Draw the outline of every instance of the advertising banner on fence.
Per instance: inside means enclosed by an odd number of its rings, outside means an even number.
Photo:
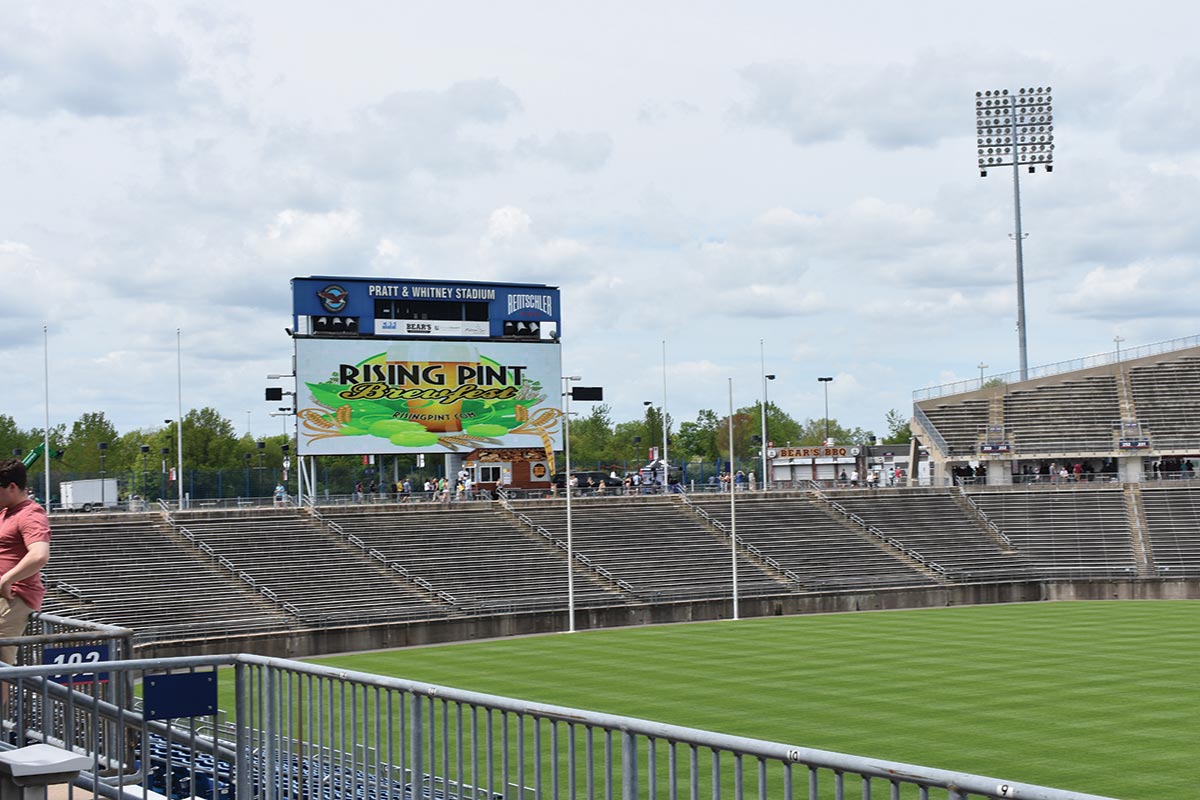
[[[390,341],[355,339],[296,339],[299,445],[301,455],[400,454],[423,452],[468,452],[476,448],[536,446],[552,451],[561,448],[561,346],[557,343]]]

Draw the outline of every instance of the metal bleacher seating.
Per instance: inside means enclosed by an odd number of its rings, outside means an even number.
[[[929,408],[924,409],[924,413],[945,441],[953,453],[966,454],[976,452],[980,431],[986,427],[989,417],[989,405],[987,399],[968,399],[963,401],[948,402]]]
[[[682,509],[670,498],[608,498],[582,499],[574,504],[572,522],[574,548],[631,586],[640,600],[728,596],[732,590],[729,547],[717,535]],[[774,578],[749,559],[739,556],[738,576],[739,592],[750,594],[768,594],[790,591],[789,583]],[[563,503],[534,502],[520,505],[519,511],[558,537],[566,537],[566,509]]]
[[[1149,541],[1157,573],[1163,576],[1200,577],[1200,489],[1185,485],[1175,486],[1142,486],[1141,494]]]
[[[1130,386],[1138,419],[1143,425],[1143,433],[1149,437],[1157,450],[1181,449],[1193,452],[1200,451],[1200,428],[1196,425],[1200,415],[1200,358],[1188,357],[1172,361],[1132,366],[1129,371]]]
[[[420,618],[434,615],[444,616],[454,610],[434,594],[426,591],[335,535],[325,531],[303,512],[293,508],[224,514],[210,512],[192,516],[177,514],[177,523],[262,586],[269,588],[280,600],[295,608],[303,622],[314,623]]]
[[[566,555],[546,539],[520,527],[488,505],[456,504],[449,506],[430,505],[427,509],[341,509],[329,512],[326,518],[426,581],[453,596],[462,608],[496,611],[529,608],[562,608],[567,600]],[[590,572],[576,571],[576,600],[582,605],[623,602],[622,595],[589,581]]]
[[[932,584],[938,582],[908,563],[867,534],[839,523],[805,497],[775,497],[745,494],[736,500],[736,533],[742,541],[751,544],[800,579],[806,589],[816,590]],[[728,494],[717,497],[697,497],[693,503],[727,528],[732,521]]]
[[[1014,440],[1018,452],[1033,453],[1110,452],[1114,446],[1114,424],[1121,416],[1116,377],[1112,375],[1093,375],[1085,378],[1041,385],[1034,388],[1012,391],[1004,397],[1004,427]]]
[[[157,514],[117,515],[55,515],[52,521],[54,557],[43,573],[49,588],[43,610],[89,620],[128,627],[144,634],[185,631],[198,634],[208,631],[271,630],[288,626],[289,617],[184,542],[172,535]]]
[[[939,566],[948,580],[967,581],[991,579],[1007,579],[1032,574],[1031,564],[1025,556],[1009,551],[959,505],[950,490],[917,490],[896,491],[855,491],[829,492],[828,498],[900,542],[908,549],[922,555],[929,563]]]
[[[1087,488],[1043,488],[1020,491],[980,492],[970,494],[976,503],[1000,528],[1020,551],[1030,558],[1037,576],[1062,578],[1113,577],[1130,577],[1138,574],[1123,495],[1119,487],[1092,486]]]

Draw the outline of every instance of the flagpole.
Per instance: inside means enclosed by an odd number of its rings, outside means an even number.
[[[737,569],[736,498],[736,484],[734,468],[734,439],[732,377],[729,381],[729,466],[730,516],[731,526],[730,530],[731,544],[733,617],[734,621],[739,619],[739,603]]]
[[[43,449],[44,471],[44,497],[45,507],[48,513],[51,507],[50,466],[51,455],[49,434],[50,420],[49,362],[48,353],[48,326],[43,325],[44,343],[44,375],[45,397],[45,419]]]
[[[177,430],[177,448],[178,468],[177,473],[178,507],[179,512],[184,509],[183,470],[183,446],[182,427],[183,423],[182,400],[182,373],[181,350],[181,329],[177,328],[177,395],[178,407]]]

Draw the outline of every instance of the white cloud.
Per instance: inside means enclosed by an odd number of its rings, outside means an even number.
[[[353,210],[312,213],[289,209],[277,213],[264,232],[249,236],[248,243],[255,254],[268,261],[290,264],[304,264],[316,262],[346,248],[357,245],[361,233],[362,223],[360,212]]]
[[[1200,295],[1200,262],[1193,258],[1179,258],[1163,261],[1143,261],[1121,267],[1100,266],[1088,272],[1076,289],[1064,287],[1060,299],[1060,307],[1071,315],[1092,319],[1136,319],[1144,317],[1148,311],[1159,317],[1175,316],[1194,319],[1196,314],[1195,298]]]
[[[119,10],[120,24],[111,19],[115,10],[98,4],[51,3],[35,12],[5,14],[5,24],[0,27],[0,113],[39,116],[60,112],[84,118],[174,114],[214,99],[213,87],[193,73],[181,40],[158,29],[154,12],[139,4],[126,5]]]
[[[520,157],[544,161],[560,165],[575,172],[590,172],[600,169],[608,161],[613,145],[611,137],[602,133],[583,133],[558,131],[548,138],[532,137],[521,139],[515,147],[515,153]]]
[[[521,208],[506,206],[492,211],[488,218],[487,229],[479,241],[476,254],[482,266],[490,270],[490,275],[493,279],[552,281],[558,283],[583,282],[589,278],[588,267],[591,256],[587,247],[581,242],[565,237],[543,238],[535,233],[532,218]]]

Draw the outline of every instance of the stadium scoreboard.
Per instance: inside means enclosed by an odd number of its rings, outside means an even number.
[[[476,283],[445,281],[319,277],[293,278],[293,329],[297,335],[436,339],[451,338],[554,340],[560,336],[559,289],[539,284]]]
[[[559,292],[556,287],[528,284],[318,276],[293,279],[293,326],[289,330],[295,346],[299,451],[303,455],[386,454],[460,452],[481,448],[536,447],[550,452],[561,447],[561,366]]]

